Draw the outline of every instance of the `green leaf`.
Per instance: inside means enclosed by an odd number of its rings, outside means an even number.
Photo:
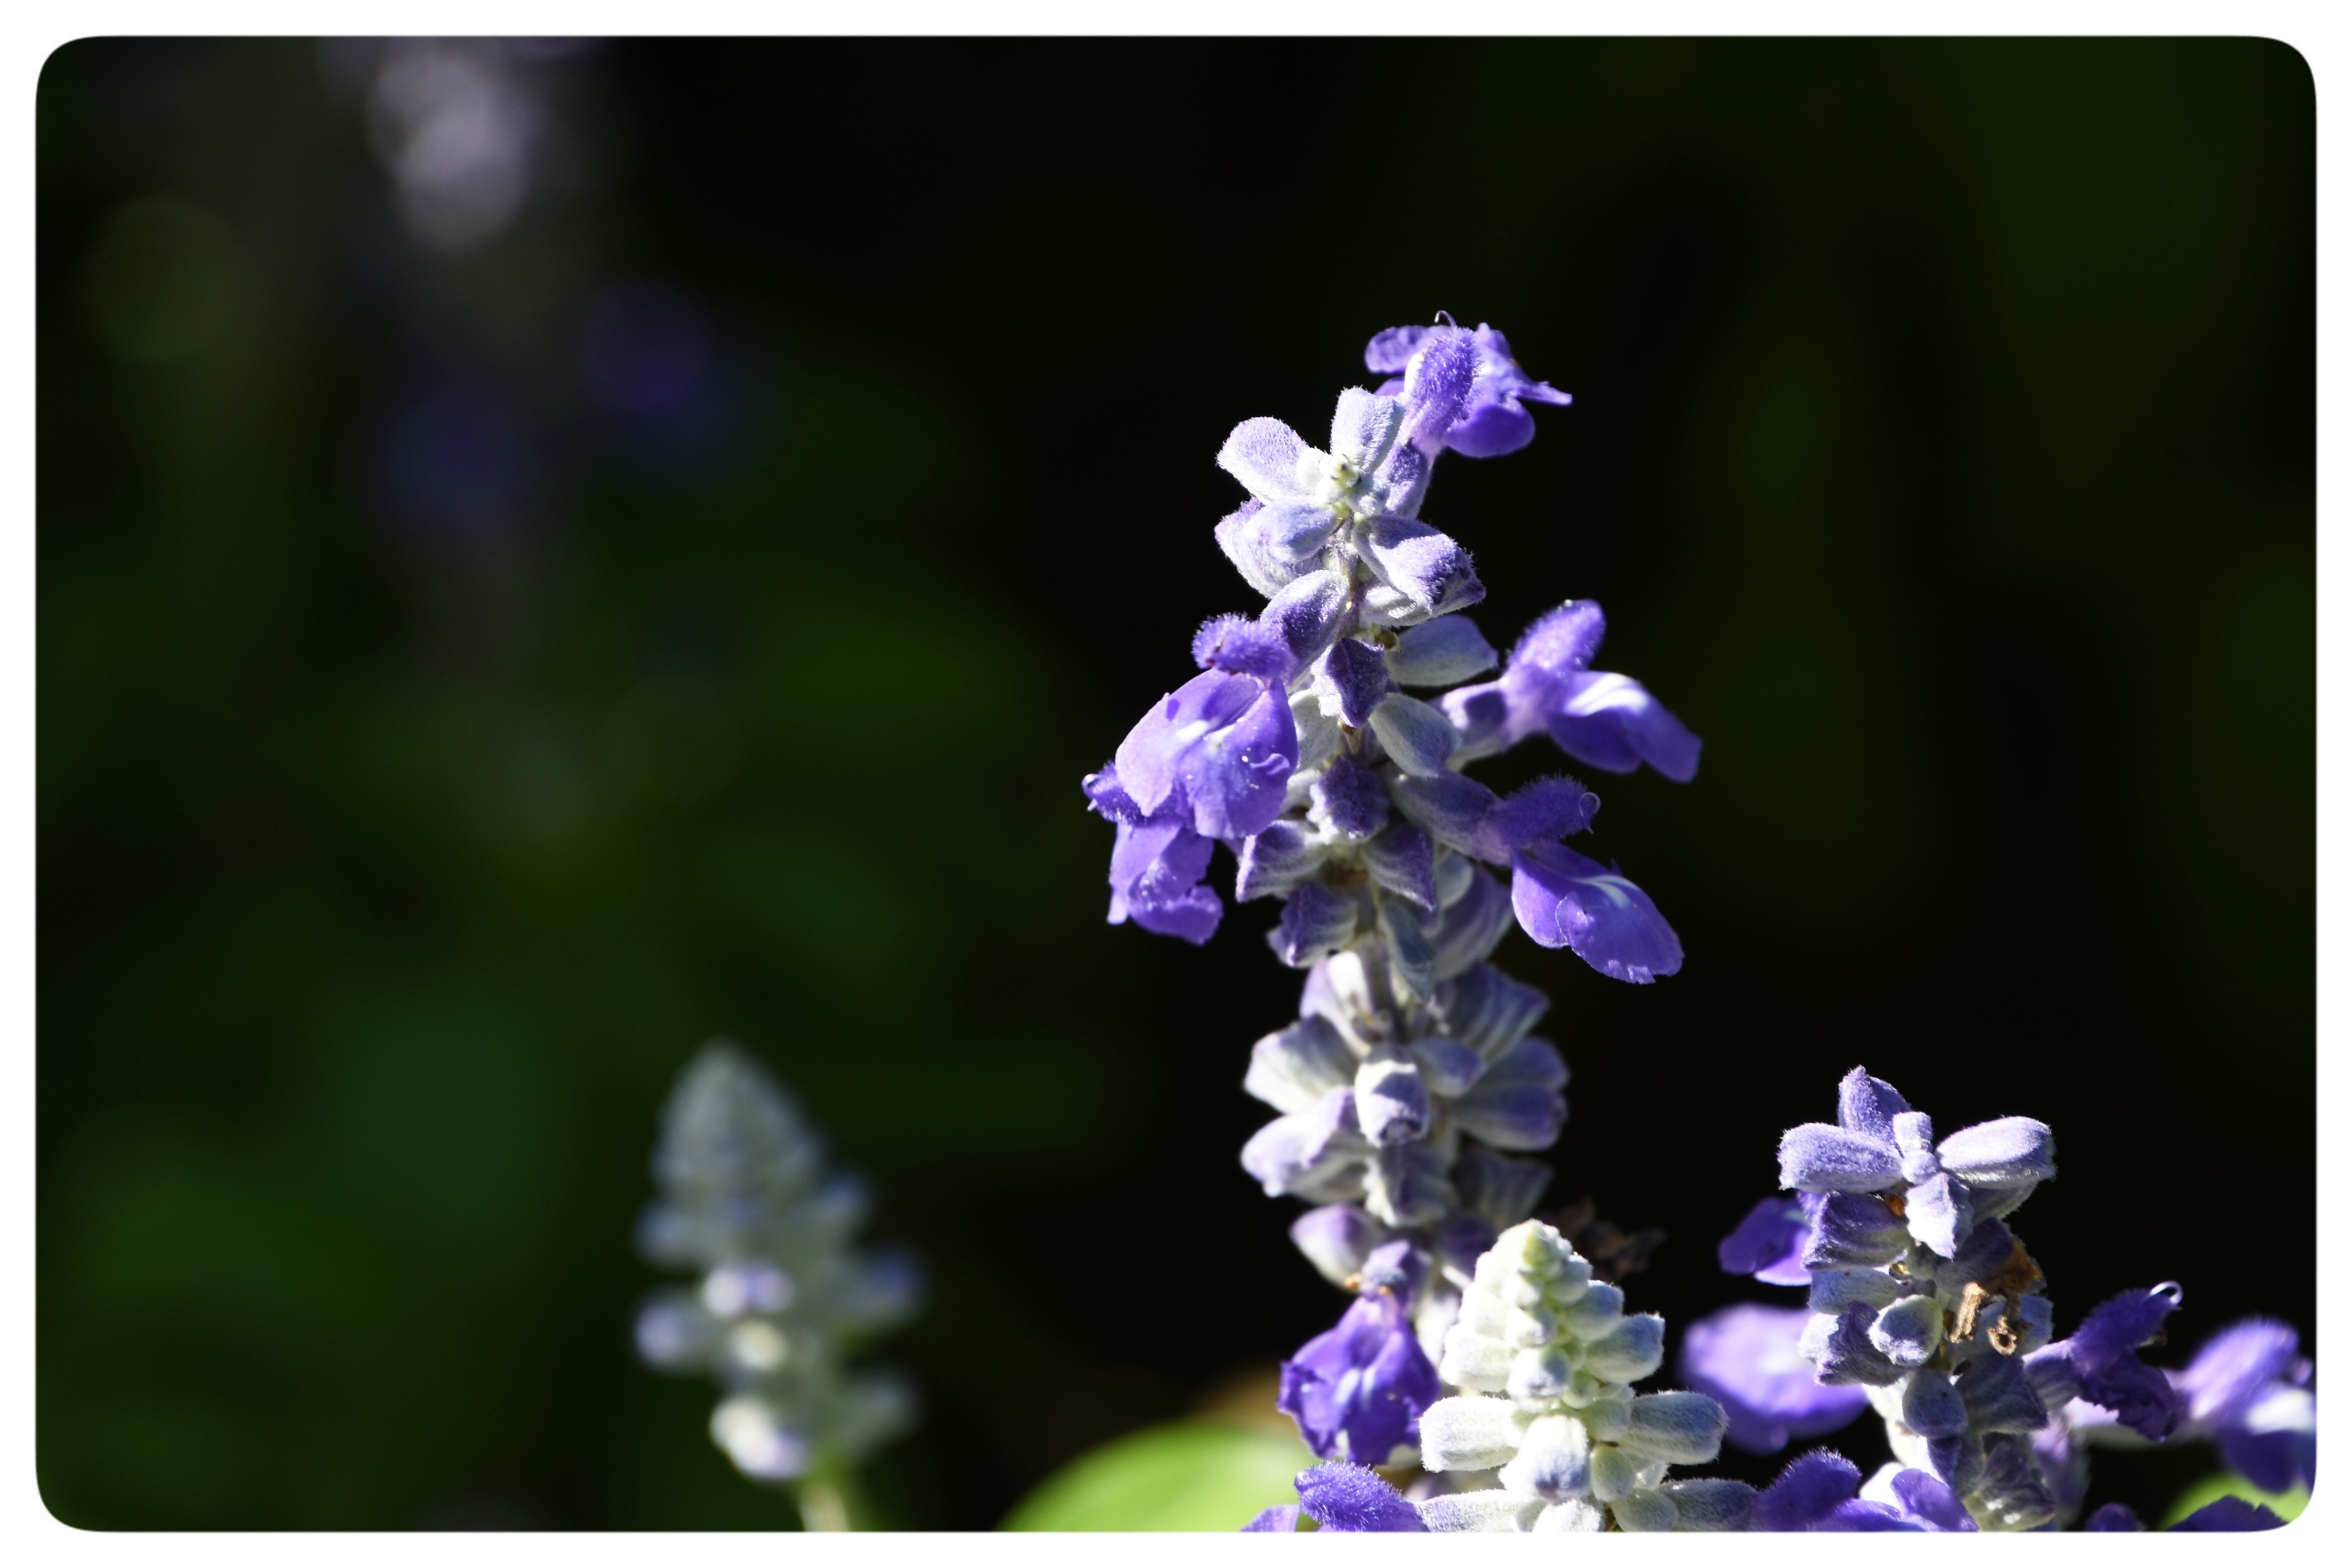
[[[2270,1508],[2284,1521],[2293,1521],[2309,1501],[2309,1489],[2299,1488],[2284,1492],[2269,1492],[2259,1489],[2242,1477],[2227,1471],[2212,1475],[2184,1490],[2169,1508],[2157,1528],[2166,1529],[2221,1497],[2232,1495]]]
[[[1000,1528],[1010,1531],[1236,1531],[1265,1507],[1296,1501],[1295,1475],[1318,1461],[1297,1438],[1218,1420],[1189,1420],[1152,1426],[1124,1436],[1077,1458],[1042,1483],[1013,1510]]]

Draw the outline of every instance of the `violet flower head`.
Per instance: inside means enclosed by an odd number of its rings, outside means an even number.
[[[2071,1396],[2112,1412],[2118,1422],[2151,1442],[2164,1440],[2181,1424],[2186,1403],[2164,1373],[2141,1362],[2136,1352],[2159,1336],[2164,1319],[2180,1304],[2180,1287],[2167,1283],[2144,1291],[2126,1291],[2094,1308],[2073,1335],[2036,1352],[2027,1363],[2038,1393],[2048,1405]]]
[[[1409,1242],[1397,1241],[1376,1249],[1363,1268],[1360,1298],[1346,1310],[1335,1328],[1309,1341],[1282,1369],[1277,1408],[1293,1417],[1308,1447],[1321,1456],[1365,1464],[1387,1464],[1401,1447],[1410,1452],[1418,1442],[1420,1414],[1443,1394],[1436,1372],[1414,1335],[1408,1310],[1418,1290],[1423,1268]]]
[[[2216,1439],[2229,1466],[2264,1491],[2278,1492],[2314,1486],[2315,1472],[2315,1403],[2311,1389],[2313,1364],[2300,1354],[2298,1335],[2290,1324],[2252,1317],[2229,1326],[2209,1339],[2185,1370],[2169,1375],[2186,1407],[2185,1434]]]
[[[1780,1147],[1781,1184],[1805,1194],[1899,1196],[1903,1225],[1911,1238],[1949,1259],[1978,1220],[1997,1218],[2015,1209],[2040,1182],[2054,1175],[2053,1141],[2049,1127],[2030,1118],[2010,1117],[1965,1128],[1937,1143],[1929,1118],[1913,1110],[1893,1087],[1856,1067],[1841,1084],[1837,1124],[1807,1123],[1784,1133]],[[1817,1238],[1846,1211],[1832,1203],[1815,1223]]]
[[[1725,1309],[1695,1321],[1685,1328],[1675,1367],[1685,1385],[1716,1398],[1730,1416],[1727,1440],[1734,1447],[1757,1455],[1777,1452],[1794,1439],[1828,1434],[1850,1424],[1869,1406],[1862,1386],[1822,1384],[1801,1350],[1801,1338],[1811,1315],[1804,1310],[1743,1304]]]
[[[1404,374],[1415,357],[1435,344],[1451,340],[1467,344],[1474,352],[1475,374],[1458,419],[1444,433],[1444,448],[1475,458],[1504,455],[1523,448],[1533,439],[1536,426],[1522,399],[1564,406],[1572,401],[1571,395],[1525,375],[1503,334],[1484,323],[1475,330],[1459,328],[1447,317],[1437,326],[1392,328],[1375,335],[1364,352],[1367,369],[1396,377],[1380,388],[1385,395],[1404,389]]]
[[[1761,1199],[1718,1246],[1718,1262],[1725,1272],[1749,1275],[1763,1283],[1802,1286],[1811,1283],[1811,1274],[1803,1262],[1806,1238],[1822,1201],[1818,1194]]]

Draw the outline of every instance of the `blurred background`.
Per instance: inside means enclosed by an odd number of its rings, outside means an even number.
[[[1550,1196],[1668,1237],[1631,1295],[1674,1323],[1776,1290],[1716,1270],[1715,1241],[1775,1184],[1779,1131],[1831,1113],[1836,1076],[1863,1060],[1947,1126],[2028,1113],[2057,1127],[2062,1173],[2021,1215],[2066,1326],[2118,1289],[2181,1281],[2171,1359],[2256,1309],[2314,1328],[2314,87],[2301,57],[2271,42],[109,42],[54,54],[38,89],[38,1468],[58,1517],[93,1528],[795,1528],[791,1502],[741,1481],[704,1435],[713,1390],[636,1364],[630,1316],[656,1277],[631,1250],[660,1101],[696,1046],[726,1033],[774,1066],[881,1194],[870,1235],[925,1256],[929,1307],[876,1352],[914,1372],[927,1419],[869,1468],[877,1516],[901,1528],[988,1528],[1058,1465],[1110,1436],[1212,1405],[1264,1409],[1274,1365],[1341,1309],[1234,1158],[1266,1111],[1238,1089],[1250,1043],[1296,1007],[1246,905],[1205,952],[1103,922],[1110,834],[1077,790],[1152,700],[1184,679],[1198,621],[1257,605],[1210,538],[1240,493],[1212,459],[1234,421],[1269,413],[1318,437],[1372,331],[1446,310],[1505,329],[1528,369],[1577,395],[1518,456],[1442,466],[1428,516],[1477,550],[1493,641],[1569,595],[1608,606],[1609,649],[1707,740],[1697,782],[1602,778],[1599,839],[1678,927],[1685,971],[1638,990],[1513,937],[1499,961],[1548,991],[1575,1081]],[[2091,1496],[2157,1513],[2210,1453],[2103,1458]],[[1831,1439],[1870,1468],[1884,1443],[1866,1425]]]

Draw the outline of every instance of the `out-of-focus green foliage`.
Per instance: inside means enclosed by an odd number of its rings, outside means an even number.
[[[1009,1531],[1234,1531],[1266,1507],[1297,1500],[1292,1480],[1299,1471],[1320,1461],[1297,1439],[1239,1423],[1203,1419],[1159,1425],[1124,1436],[1082,1455],[1043,1482],[1008,1515],[1001,1528]]]

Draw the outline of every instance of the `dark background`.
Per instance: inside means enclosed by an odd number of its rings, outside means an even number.
[[[1714,1240],[1773,1184],[1778,1131],[1832,1112],[1836,1076],[1863,1060],[1947,1127],[2020,1112],[2057,1127],[2062,1172],[2017,1221],[2053,1279],[2062,1331],[2112,1292],[2173,1278],[2187,1289],[2170,1357],[2255,1309],[2311,1327],[2314,1295],[2314,91],[2299,56],[2264,42],[751,42],[474,49],[528,137],[521,205],[454,249],[404,222],[377,46],[85,41],[52,57],[39,90],[38,1458],[50,1508],[86,1527],[792,1527],[789,1502],[739,1480],[703,1435],[711,1390],[639,1369],[628,1322],[653,1275],[630,1251],[658,1103],[695,1045],[730,1033],[778,1067],[883,1195],[872,1235],[918,1247],[934,1276],[926,1315],[879,1351],[918,1374],[927,1423],[869,1468],[877,1507],[900,1526],[983,1528],[1072,1454],[1266,1371],[1339,1309],[1234,1158],[1265,1112],[1237,1088],[1250,1042],[1296,1005],[1249,905],[1205,952],[1102,922],[1109,834],[1077,791],[1152,698],[1183,679],[1198,620],[1256,605],[1209,534],[1240,493],[1212,460],[1232,423],[1273,413],[1318,438],[1371,331],[1445,310],[1507,330],[1522,362],[1578,398],[1509,459],[1444,464],[1427,514],[1477,551],[1495,642],[1571,595],[1608,606],[1606,666],[1641,678],[1708,742],[1697,782],[1605,778],[1597,846],[1654,894],[1688,948],[1683,973],[1636,990],[1514,937],[1500,961],[1547,990],[1575,1079],[1552,1195],[1671,1236],[1633,1298],[1677,1324],[1729,1300],[1794,1298],[1715,1271]],[[2092,1494],[2159,1511],[2204,1452],[2103,1459]],[[1862,1426],[1834,1440],[1869,1468],[1884,1440]]]

